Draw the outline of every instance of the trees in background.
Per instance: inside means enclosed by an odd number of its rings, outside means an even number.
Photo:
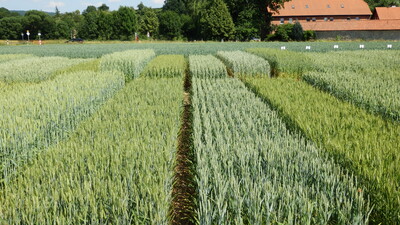
[[[202,14],[200,21],[201,26],[202,30],[202,37],[207,40],[230,40],[234,39],[235,27],[232,18],[224,1],[222,0],[216,0],[209,4],[207,8]]]
[[[1,7],[0,10],[0,19],[2,19],[8,17],[15,17],[19,16],[19,14],[15,12],[11,12],[7,9],[3,7]]]
[[[135,32],[138,30],[138,21],[137,16],[135,10],[131,7],[125,7],[121,6],[118,10],[114,12],[114,33],[115,35],[113,39],[126,40],[132,40],[134,37]]]
[[[8,39],[15,40],[20,38],[21,36],[21,31],[23,31],[23,18],[21,17],[6,17],[2,19],[0,19],[0,39]]]
[[[387,7],[396,6],[400,6],[400,0],[365,0],[368,4],[371,10],[374,10],[375,7]]]
[[[146,36],[147,38],[147,33],[151,37],[158,35],[158,30],[160,25],[159,20],[159,19],[155,10],[151,8],[144,6],[141,2],[138,6],[138,11],[137,9],[139,21],[138,19],[138,21],[139,33]]]
[[[183,22],[180,15],[174,11],[166,10],[167,11],[162,11],[160,14],[160,24],[159,29],[160,33],[160,37],[170,40],[178,40],[182,38],[182,33]]]
[[[67,39],[77,37],[92,40],[132,40],[136,34],[145,39],[148,33],[152,38],[172,40],[234,40],[245,41],[254,38],[260,38],[264,40],[272,30],[271,20],[273,12],[279,10],[287,0],[165,0],[162,9],[154,9],[147,7],[140,3],[136,10],[132,7],[121,7],[115,11],[110,11],[106,3],[98,7],[88,6],[82,13],[78,11],[62,13],[56,7],[54,15],[39,11],[33,10],[26,12],[23,16],[16,12],[12,12],[5,8],[0,8],[0,39],[21,39],[21,33],[26,33],[30,29],[31,39],[36,39],[39,31],[44,39]],[[366,0],[370,7],[400,5],[400,0]],[[276,37],[280,35],[287,40],[298,40],[289,36],[287,31],[292,30],[285,27],[279,29]],[[300,38],[300,27],[296,26],[294,32]]]

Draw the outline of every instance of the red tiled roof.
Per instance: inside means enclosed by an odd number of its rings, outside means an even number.
[[[400,20],[372,20],[348,21],[344,20],[342,21],[327,21],[305,22],[301,22],[303,30],[326,31],[346,31],[367,30],[378,30],[376,31],[385,30],[400,30]],[[279,24],[279,21],[274,21],[273,24]]]
[[[363,0],[294,0],[284,3],[284,8],[280,9],[278,13],[273,13],[273,17],[286,16],[314,16],[337,15],[370,15],[372,14],[367,3]]]
[[[376,12],[377,16],[378,16],[379,20],[398,19],[400,19],[400,7],[377,7],[375,8]]]

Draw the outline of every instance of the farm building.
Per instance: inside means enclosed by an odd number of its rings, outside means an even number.
[[[373,14],[365,1],[361,0],[330,0],[326,1],[312,0],[293,0],[284,4],[284,8],[280,9],[279,12],[273,14],[272,24],[278,25],[288,23],[300,22],[304,30],[314,30],[318,38],[327,39],[340,37],[346,39],[375,39],[400,40],[400,7],[377,7]]]
[[[376,7],[372,17],[372,19],[383,20],[400,20],[400,7]]]
[[[330,21],[346,20],[369,20],[372,14],[367,3],[362,0],[330,0],[326,1],[316,0],[293,0],[284,4],[284,8],[280,9],[278,13],[274,13],[272,17],[273,17],[274,24],[282,24],[286,22],[292,22],[299,21],[300,23],[305,22]]]

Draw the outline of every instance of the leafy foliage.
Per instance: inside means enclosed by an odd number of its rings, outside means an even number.
[[[233,37],[235,27],[230,14],[226,5],[223,0],[216,0],[209,4],[209,9],[205,11],[201,18],[200,22],[202,26],[202,35],[208,40],[232,39]]]
[[[293,26],[291,36],[292,40],[297,41],[302,41],[304,38],[304,34],[303,29],[301,25],[298,21],[296,21]]]
[[[235,31],[236,29],[236,39],[243,41],[247,41],[254,37],[260,37],[258,23],[257,25],[258,20],[257,16],[258,16],[254,8],[246,6],[241,12],[240,12],[238,16],[237,21],[235,24],[236,26]]]
[[[177,13],[173,11],[165,11],[160,14],[160,25],[159,29],[160,31],[160,35],[165,37],[165,38],[170,40],[182,38],[182,28],[184,23],[183,22],[180,15]]]
[[[113,14],[114,16],[114,25],[116,29],[114,32],[117,37],[117,39],[126,40],[132,40],[134,36],[135,31],[137,31],[138,25],[138,20],[134,9],[129,7],[122,7],[122,6]]]
[[[316,35],[315,31],[311,30],[306,30],[302,33],[304,33],[304,40],[307,41],[314,40],[316,39]]]
[[[295,22],[294,24],[289,23],[287,24],[278,25],[276,28],[275,33],[269,36],[268,38],[269,40],[278,41],[301,41],[305,39],[306,38],[304,32],[300,23],[299,22]],[[313,38],[315,38],[315,36],[309,36],[312,34],[307,33],[307,37],[308,39]]]
[[[141,7],[143,8],[138,10],[139,18],[139,32],[144,35],[147,35],[148,32],[150,36],[153,36],[158,33],[159,25],[159,20],[155,11],[156,10],[146,7]]]

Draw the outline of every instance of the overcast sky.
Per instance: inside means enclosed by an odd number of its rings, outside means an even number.
[[[119,8],[119,6],[132,6],[137,9],[137,5],[141,2],[145,5],[154,8],[158,8],[163,6],[164,0],[85,0],[81,1],[77,0],[0,0],[0,8],[4,7],[10,10],[29,10],[33,9],[45,11],[54,12],[56,5],[61,13],[67,12],[71,12],[77,10],[83,11],[89,5],[99,6],[104,3],[110,7],[110,10],[115,10]]]

